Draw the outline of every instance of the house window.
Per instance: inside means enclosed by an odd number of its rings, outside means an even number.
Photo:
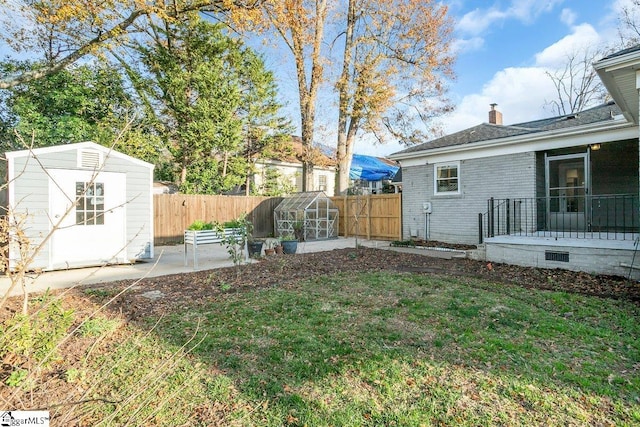
[[[319,175],[318,178],[318,190],[321,191],[326,191],[327,189],[327,176],[325,175]]]
[[[92,182],[76,182],[76,225],[104,225],[104,183]]]
[[[457,162],[454,163],[438,164],[435,165],[435,182],[434,187],[435,189],[434,194],[459,194],[460,185],[460,164]]]

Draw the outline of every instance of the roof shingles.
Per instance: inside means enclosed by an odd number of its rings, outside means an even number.
[[[612,101],[575,114],[571,114],[505,126],[485,123],[418,145],[400,151],[394,154],[413,153],[435,149],[477,143],[477,142],[495,140],[521,135],[580,126],[610,120],[621,112],[618,106]]]

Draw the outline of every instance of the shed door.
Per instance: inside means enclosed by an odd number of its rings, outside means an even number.
[[[52,269],[76,267],[125,261],[126,199],[125,174],[119,173],[101,172],[94,178],[94,171],[62,170],[48,170],[50,177],[49,185],[51,230],[60,221],[58,227],[54,232],[51,240],[50,263]],[[64,215],[71,206],[68,215]]]

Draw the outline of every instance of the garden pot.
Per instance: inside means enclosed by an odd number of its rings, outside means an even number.
[[[283,249],[282,245],[275,246],[275,252],[277,254],[281,254],[279,255],[283,254]]]
[[[275,249],[273,248],[268,248],[266,249],[265,250],[265,255],[271,255],[275,254]]]
[[[253,258],[257,258],[261,256],[263,242],[259,241],[254,241],[256,242],[249,242],[247,246],[249,255],[249,257]]]
[[[297,250],[297,246],[298,242],[297,240],[286,240],[288,241],[283,241],[281,242],[283,249],[283,253],[286,254],[295,254]]]

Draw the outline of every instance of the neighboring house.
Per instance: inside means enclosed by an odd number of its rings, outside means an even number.
[[[291,142],[290,152],[281,154],[275,158],[263,159],[257,159],[255,163],[255,173],[252,180],[252,185],[258,194],[265,193],[264,189],[275,186],[285,190],[284,195],[302,191],[302,163],[300,159],[302,155],[302,145],[300,137],[292,137]],[[382,192],[384,184],[389,184],[399,168],[397,162],[383,158],[364,155],[354,154],[350,170],[350,178],[351,182],[358,181],[358,188],[364,188],[369,193],[376,194]],[[313,150],[313,161],[314,165],[313,180],[307,191],[322,191],[331,196],[335,194],[336,167],[335,152],[330,146],[320,145]],[[273,182],[274,178],[278,182]]]
[[[394,193],[401,193],[402,191],[402,168],[399,168],[399,169],[393,178],[391,182],[391,184],[394,188]]]
[[[640,46],[622,51],[598,61],[594,66],[614,101],[578,113],[507,126],[502,124],[502,116],[492,104],[488,122],[402,151],[389,156],[401,163],[403,190],[403,232],[405,238],[416,237],[454,243],[483,244],[488,261],[640,277],[640,254],[636,257],[639,222],[639,129],[638,125],[640,74]]]
[[[302,143],[300,137],[292,137],[291,144],[291,153],[286,153],[271,159],[257,159],[255,163],[256,172],[253,177],[253,185],[255,189],[261,190],[267,185],[272,185],[275,183],[268,183],[268,179],[277,179],[282,181],[276,183],[282,188],[289,188],[291,193],[302,191],[302,163],[300,159],[302,154]],[[324,154],[320,150],[316,149],[313,154],[314,171],[313,172],[313,179],[306,191],[323,191],[329,195],[333,195],[335,186],[336,164],[335,160]],[[273,173],[274,168],[277,173]],[[268,168],[272,168],[271,172]]]
[[[138,259],[153,258],[153,212],[152,187],[154,166],[150,164],[91,142],[78,143],[5,153],[7,186],[2,195],[3,208],[8,209],[10,222],[23,221],[21,228],[27,238],[31,249],[43,245],[27,268],[31,270],[53,270],[96,265],[133,262]],[[13,237],[9,249],[10,264],[13,269],[23,256],[15,238],[16,234],[10,233]]]
[[[353,154],[349,177],[353,181],[359,181],[358,188],[365,188],[369,194],[378,194],[383,192],[384,185],[390,185],[390,183],[399,169],[397,163],[384,158],[357,154]]]

